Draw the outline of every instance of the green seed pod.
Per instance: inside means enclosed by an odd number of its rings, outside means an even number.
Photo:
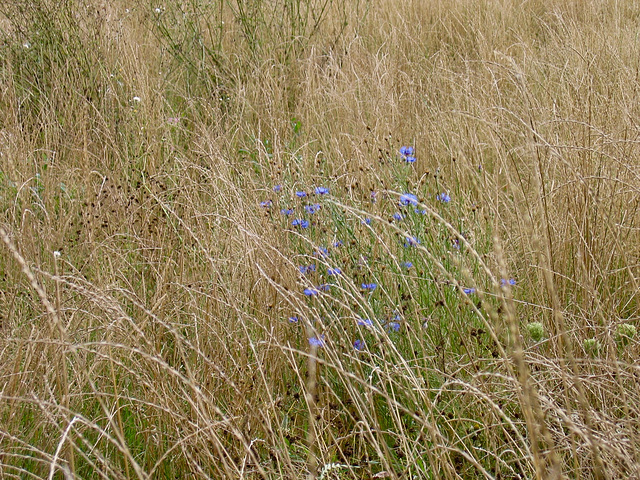
[[[541,341],[544,337],[544,325],[540,322],[533,322],[529,324],[526,327],[529,333],[529,334],[534,341],[537,342]]]
[[[637,332],[637,328],[631,324],[623,323],[618,326],[617,331],[616,340],[623,345],[628,344],[631,339],[634,338]]]

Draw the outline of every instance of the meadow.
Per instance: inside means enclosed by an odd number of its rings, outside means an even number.
[[[169,0],[11,0],[0,7],[0,477],[64,479],[611,479],[640,477],[640,236],[640,4],[630,0]]]

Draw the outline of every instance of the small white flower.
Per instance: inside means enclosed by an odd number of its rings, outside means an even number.
[[[132,99],[133,101],[137,103],[141,102],[141,98],[138,96],[134,96]]]
[[[154,10],[155,13],[157,14],[161,14],[162,12],[162,8],[158,7],[157,6]]]
[[[30,47],[31,46],[29,42],[25,42],[24,44],[23,42],[23,46],[25,49],[29,49]]]
[[[56,250],[56,251],[53,252],[54,259],[55,257],[56,259],[60,257],[61,256],[61,252]]]

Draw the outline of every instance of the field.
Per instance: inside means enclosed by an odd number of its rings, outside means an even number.
[[[64,479],[605,479],[640,478],[640,133],[640,3],[629,0],[164,0],[12,0],[0,6],[0,477]]]

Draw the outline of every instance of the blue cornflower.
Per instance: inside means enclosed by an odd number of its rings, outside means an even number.
[[[375,283],[362,283],[361,286],[362,289],[367,290],[373,291],[374,290],[377,288],[377,284]]]
[[[417,237],[407,236],[405,239],[404,246],[405,248],[410,247],[416,246],[421,243],[419,239]]]
[[[413,156],[406,156],[405,158],[404,156],[404,161],[407,163],[415,163],[417,159]]]
[[[273,191],[276,192],[280,192],[282,189],[282,185],[276,185],[273,187]]]
[[[367,225],[371,225],[371,218],[368,218],[368,217],[363,220],[362,221],[363,224]]]
[[[325,258],[329,256],[329,252],[327,248],[322,246],[319,246],[314,254],[315,255],[322,258]]]
[[[329,284],[323,284],[316,287],[321,291],[330,291],[331,285]]]
[[[402,206],[412,205],[414,206],[418,204],[418,199],[416,195],[409,193],[405,193],[400,196],[399,203]]]
[[[296,219],[292,221],[292,226],[297,227],[299,227],[305,229],[309,227],[309,223],[307,220],[301,219]]]
[[[357,321],[357,325],[362,326],[369,327],[373,327],[373,323],[372,320],[368,319],[360,319]]]
[[[325,343],[325,336],[324,334],[318,337],[312,337],[308,339],[310,346],[320,347],[324,347]]]
[[[475,293],[476,289],[474,288],[465,288],[464,287],[463,292],[468,295]]]
[[[407,156],[412,156],[414,153],[414,148],[410,146],[402,146],[400,149],[400,154],[406,157]]]
[[[315,296],[319,294],[320,293],[318,289],[314,288],[305,288],[303,292],[306,296]]]
[[[287,216],[291,215],[295,212],[294,211],[293,209],[286,209],[286,208],[281,210],[281,214]]]
[[[333,243],[333,247],[336,248],[343,246],[344,244],[341,240],[337,240],[337,241]]]
[[[299,322],[299,318],[296,316],[290,316],[292,317],[288,317],[290,318],[288,319],[290,323],[297,323]]]
[[[296,193],[295,193],[298,198],[303,198],[307,196],[307,193],[304,191],[296,191]]]
[[[365,345],[364,341],[360,339],[356,339],[353,345],[355,350],[359,351],[363,350],[363,349]]]
[[[398,212],[397,212],[393,214],[393,219],[397,221],[401,221],[404,217]]]
[[[267,201],[260,202],[260,207],[265,208],[269,208],[271,207],[273,203],[272,200],[265,200]]]
[[[301,265],[298,268],[300,272],[300,273],[304,274],[317,271],[316,270],[316,266],[315,264],[311,264],[307,266]]]
[[[451,199],[451,198],[449,195],[449,194],[442,192],[444,193],[438,194],[436,195],[436,199],[444,203],[449,203]]]
[[[427,211],[424,209],[415,209],[414,211],[416,214],[425,215],[427,214]]]
[[[329,193],[329,188],[325,187],[316,187],[315,190],[315,194],[318,195],[324,195]]]
[[[318,204],[314,204],[316,205],[309,205],[305,206],[305,211],[310,214],[314,214],[315,213],[320,209],[320,205]]]
[[[460,242],[458,237],[452,239],[452,244],[453,248],[458,249],[459,251],[460,247]]]
[[[516,284],[516,280],[513,278],[509,279],[501,279],[500,282],[501,286],[507,286],[505,285],[515,286]]]
[[[398,332],[400,329],[400,323],[396,322],[390,322],[387,326],[390,331],[392,330],[396,332]]]
[[[401,266],[407,269],[409,269],[413,267],[413,263],[409,261],[405,262],[403,262]]]
[[[328,268],[327,272],[329,276],[340,275],[342,272],[340,268],[339,268]]]

